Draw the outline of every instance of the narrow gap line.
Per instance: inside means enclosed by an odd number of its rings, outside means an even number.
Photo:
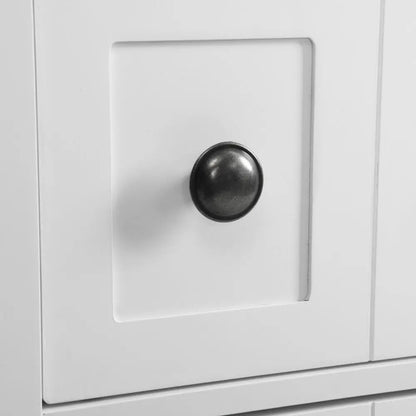
[[[35,124],[36,146],[36,153],[37,197],[38,223],[38,235],[39,277],[39,288],[40,306],[39,310],[40,314],[40,332],[41,336],[40,349],[40,363],[41,391],[41,400],[43,397],[43,382],[44,376],[43,355],[43,302],[42,279],[42,267],[41,244],[41,216],[40,209],[41,211],[40,198],[40,169],[39,122],[38,93],[38,73],[37,50],[36,23],[35,8],[35,0],[32,0],[32,20],[33,40],[34,72],[34,91],[35,95],[34,99],[35,111]]]
[[[370,348],[369,355],[370,361],[374,361],[375,357],[375,329],[376,287],[377,255],[378,221],[379,180],[380,156],[381,128],[382,102],[383,76],[384,50],[384,38],[385,16],[385,0],[380,0],[380,17],[379,40],[379,55],[378,68],[377,91],[376,126],[375,156],[374,177],[373,215],[372,255],[371,276],[370,326]]]

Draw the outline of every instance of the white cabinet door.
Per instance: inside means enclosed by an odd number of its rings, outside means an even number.
[[[416,245],[415,241],[416,229],[416,131],[415,114],[416,80],[415,76],[416,62],[416,3],[411,0],[387,0],[385,12],[384,55],[382,97],[379,178],[377,264],[376,273],[374,359],[385,359],[416,355],[416,333],[414,329],[414,317],[416,313],[416,266],[415,259]]]
[[[44,400],[52,403],[365,361],[369,359],[369,334],[373,184],[380,5],[378,0],[210,0],[35,0],[38,85],[44,384]],[[202,216],[193,205],[187,188],[193,163],[206,148],[225,140],[239,142],[251,148],[264,168],[264,189],[257,206],[246,217],[231,223],[217,223]]]
[[[416,397],[412,396],[402,397],[392,399],[388,399],[382,400],[375,402],[374,407],[375,411],[373,416],[394,416],[398,415],[403,416],[413,416],[416,412]]]

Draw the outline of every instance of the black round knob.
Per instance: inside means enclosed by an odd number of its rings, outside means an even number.
[[[246,215],[256,204],[261,194],[263,185],[263,175],[261,166],[251,151],[239,144],[231,142],[224,142],[215,145],[205,151],[198,159],[193,168],[190,179],[190,190],[193,202],[199,211],[208,218],[216,221],[227,222],[236,220]]]

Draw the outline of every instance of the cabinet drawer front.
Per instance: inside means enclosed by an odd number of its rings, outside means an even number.
[[[36,0],[36,4],[43,316],[44,399],[52,403],[364,361],[368,360],[375,118],[378,61],[379,1],[343,0],[214,1]],[[238,142],[250,149],[263,167],[264,187],[257,205],[243,218],[226,224],[203,217],[193,204],[188,189],[192,166],[204,149],[223,141]]]
[[[246,416],[279,416],[277,415],[286,416],[372,416],[372,405],[370,402],[364,403],[344,405],[332,405],[312,406],[308,409],[304,410],[282,410],[259,412],[246,414]]]
[[[401,397],[382,400],[375,402],[375,416],[394,416],[392,415],[409,416],[414,415],[416,411],[416,397],[412,396],[405,397]]]

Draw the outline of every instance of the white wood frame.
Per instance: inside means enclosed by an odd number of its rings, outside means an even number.
[[[416,54],[414,46],[416,39],[416,3],[411,0],[386,0],[385,11],[383,62],[380,139],[377,243],[374,323],[373,359],[378,360],[412,356],[416,355],[416,334],[414,330],[414,317],[416,313],[415,290],[415,282],[416,264],[414,260],[416,223],[414,214],[416,203],[416,171],[414,162],[416,154],[414,100],[416,92],[415,66]]]
[[[40,294],[38,238],[38,214],[35,76],[32,1],[27,0],[0,1],[0,49],[1,53],[0,78],[0,187],[1,191],[0,246],[0,415],[5,416],[39,416],[41,412]]]
[[[227,415],[322,402],[416,389],[416,359],[403,359],[383,362],[362,364],[324,369],[261,377],[231,382],[226,382],[140,394],[127,395],[83,402],[58,405],[45,405],[44,415],[75,416],[133,416],[141,415],[162,416],[168,414],[174,416],[212,416]]]
[[[148,409],[139,410],[133,406],[121,406],[99,407],[81,406],[70,409],[62,409],[55,411],[46,411],[43,415],[53,415],[58,414],[62,416],[124,416],[153,415],[162,416],[203,415],[213,415],[213,413],[208,413],[195,402],[191,407],[185,410],[185,413],[181,413],[181,410],[173,409],[167,407],[161,408],[155,413],[148,413]],[[371,401],[360,400],[347,403],[328,404],[324,404],[292,409],[276,410],[265,413],[263,411],[254,413],[238,413],[239,416],[270,416],[276,415],[289,416],[372,416],[371,412],[373,405]],[[215,415],[220,415],[227,416],[224,413],[215,413]]]

